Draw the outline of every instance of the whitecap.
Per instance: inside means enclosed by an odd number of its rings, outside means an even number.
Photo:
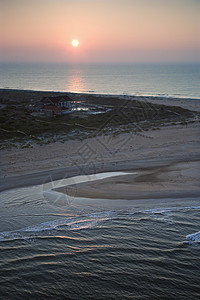
[[[93,213],[82,216],[76,217],[72,217],[64,218],[52,221],[46,222],[32,226],[26,227],[18,230],[12,231],[1,232],[0,235],[0,242],[18,240],[24,240],[39,237],[43,232],[56,230],[55,231],[63,230],[63,228],[67,229],[68,230],[75,230],[90,229],[100,225],[103,222],[110,220],[112,220],[115,214],[111,211],[107,211],[105,212]]]
[[[158,208],[154,209],[150,209],[141,211],[141,212],[146,213],[152,213],[157,214],[155,213],[161,214],[169,212],[173,212],[185,210],[189,210],[193,209],[198,210],[200,209],[200,206],[179,206],[181,207],[177,206],[178,207],[173,206],[175,207]]]
[[[185,243],[186,243],[197,246],[200,242],[200,231],[198,232],[196,232],[192,234],[190,234],[186,236],[186,240]]]

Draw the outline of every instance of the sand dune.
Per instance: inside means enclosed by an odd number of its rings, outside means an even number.
[[[41,145],[33,144],[31,148],[20,149],[16,148],[1,150],[1,160],[0,164],[1,172],[1,177],[0,190],[29,185],[41,184],[48,181],[80,175],[102,172],[132,170],[137,170],[138,175],[129,175],[118,178],[113,178],[102,180],[97,182],[81,184],[75,188],[78,196],[96,198],[100,197],[105,198],[135,199],[145,194],[159,197],[167,193],[175,196],[179,194],[195,194],[199,193],[199,178],[200,170],[198,162],[200,155],[200,122],[197,120],[185,125],[177,125],[161,127],[154,130],[144,131],[136,133],[132,132],[115,135],[111,134],[98,136],[80,141],[81,140],[69,140],[63,143],[58,141],[47,145]],[[188,105],[188,100],[180,100],[180,106]],[[62,192],[66,192],[64,187]]]

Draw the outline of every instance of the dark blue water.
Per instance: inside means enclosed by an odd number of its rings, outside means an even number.
[[[172,199],[137,201],[127,201],[121,200],[120,208],[114,204],[113,200],[104,201],[96,200],[77,199],[57,197],[50,191],[47,183],[47,188],[43,185],[10,190],[1,193],[0,210],[0,299],[7,299],[199,299],[200,291],[200,234],[199,230],[200,218],[200,208],[198,199]]]
[[[74,65],[66,64],[28,64],[0,63],[0,88],[9,88],[31,90],[54,91],[83,92],[88,93],[138,95],[161,96],[167,97],[169,96],[187,98],[200,98],[200,64],[128,64],[78,64]]]

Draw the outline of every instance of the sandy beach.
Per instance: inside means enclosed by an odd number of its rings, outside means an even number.
[[[135,199],[152,197],[173,196],[182,196],[199,195],[200,190],[199,183],[199,174],[200,134],[199,136],[200,125],[198,121],[191,124],[161,127],[156,130],[151,130],[147,132],[135,133],[122,133],[116,136],[110,135],[103,135],[86,139],[82,141],[76,140],[69,140],[64,143],[58,142],[40,146],[34,143],[32,148],[24,149],[7,149],[1,151],[1,190],[17,187],[39,184],[49,181],[84,174],[92,174],[101,172],[116,171],[120,170],[125,171],[137,172],[138,174],[112,178],[89,183],[81,184],[76,186],[76,196],[95,198],[108,198]],[[59,191],[66,192],[65,187]]]
[[[66,186],[54,189],[59,192],[75,197],[85,198],[102,199],[134,200],[141,199],[151,199],[172,198],[199,197],[200,187],[200,178],[199,174],[200,166],[199,162],[195,161],[172,163],[165,166],[150,168],[142,168],[134,170],[133,175],[131,174],[116,176],[110,178],[72,185],[70,187]]]
[[[200,195],[200,168],[199,164],[200,150],[200,126],[198,113],[200,109],[200,101],[193,99],[168,99],[152,97],[128,96],[121,96],[117,98],[107,95],[87,95],[77,94],[75,98],[80,99],[84,98],[88,103],[103,104],[111,107],[118,116],[118,123],[122,117],[124,119],[120,126],[116,126],[114,113],[109,115],[104,122],[104,116],[99,118],[95,117],[85,118],[79,113],[78,123],[86,121],[87,126],[91,127],[97,118],[100,123],[96,123],[97,129],[81,139],[81,135],[75,139],[59,139],[59,134],[55,143],[41,144],[33,141],[26,147],[21,146],[1,149],[1,178],[0,191],[18,187],[42,184],[51,181],[72,177],[78,175],[96,174],[102,172],[125,171],[134,172],[134,174],[78,184],[74,187],[77,197],[112,199],[131,199],[196,196]],[[43,92],[7,90],[13,102],[21,97],[28,103],[30,96],[38,102]],[[122,131],[124,127],[134,123],[131,118],[136,117],[140,114],[136,127],[126,127],[126,131]],[[63,186],[58,191],[64,193],[71,193]],[[76,126],[76,120],[64,118]],[[49,119],[49,123],[57,123],[56,119]],[[6,96],[6,91],[2,91],[2,95]],[[102,128],[98,131],[98,124]],[[119,107],[122,100],[123,106]],[[45,118],[40,120],[45,123]],[[33,117],[29,112],[29,118]],[[170,115],[174,116],[171,120]]]

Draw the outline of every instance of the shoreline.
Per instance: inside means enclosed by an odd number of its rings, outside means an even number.
[[[196,111],[200,111],[200,98],[183,97],[152,95],[143,95],[121,94],[110,94],[87,92],[76,92],[58,91],[54,91],[46,90],[42,91],[38,90],[33,90],[5,88],[0,88],[0,93],[3,92],[19,92],[26,93],[28,92],[33,93],[37,93],[45,95],[45,94],[52,95],[59,95],[61,94],[77,96],[79,97],[84,96],[89,96],[109,98],[115,97],[119,99],[129,100],[142,101],[150,102],[156,104],[170,105],[172,104],[176,106],[176,105],[190,110],[193,107]],[[192,102],[193,104],[191,108],[191,106]]]
[[[79,198],[119,200],[129,200],[173,198],[174,199],[178,198],[199,197],[200,193],[200,184],[199,186],[200,179],[198,175],[200,167],[199,161],[197,160],[191,160],[174,162],[158,166],[148,167],[144,166],[138,169],[130,170],[128,174],[106,177],[106,178],[68,185],[56,188],[53,188],[54,191],[62,193],[72,197]],[[191,184],[189,186],[184,183],[188,182],[189,180]],[[129,170],[126,170],[125,173]]]
[[[200,121],[200,100],[179,100],[171,98],[156,97],[128,96],[95,95],[85,94],[57,93],[38,91],[6,90],[4,91],[0,90],[0,149],[13,148],[28,148],[35,144],[47,144],[61,140],[63,142],[77,139],[81,140],[102,134],[109,135],[109,134],[116,135],[126,132],[133,132],[148,135],[148,131],[159,129],[162,127],[174,125],[186,125],[189,123],[194,123]],[[64,110],[60,113],[50,112],[43,109],[43,102],[44,97],[51,97],[58,95],[68,96],[71,102],[72,110]],[[56,103],[56,107],[61,104]]]
[[[200,160],[198,156],[189,157],[183,157],[182,159],[178,159],[167,158],[163,160],[155,160],[157,159],[134,161],[111,161],[103,165],[100,161],[100,163],[95,163],[91,169],[90,164],[85,165],[81,165],[77,167],[70,167],[55,169],[45,170],[47,171],[34,172],[18,175],[7,177],[1,178],[0,192],[12,189],[44,184],[58,180],[66,179],[71,177],[83,175],[91,175],[99,173],[108,172],[122,171],[126,172],[129,171],[134,172],[139,170],[141,171],[145,171],[152,168],[163,168],[168,166],[172,164],[184,162],[195,162]],[[84,172],[80,171],[84,170]]]
[[[195,161],[199,161],[200,137],[199,132],[200,128],[200,124],[192,125],[166,128],[149,132],[152,139],[148,139],[143,136],[132,135],[123,133],[116,137],[104,136],[89,139],[81,141],[70,141],[63,143],[57,142],[52,144],[40,146],[36,145],[29,149],[10,149],[1,151],[1,178],[0,191],[21,187],[43,184],[48,182],[80,175],[85,175],[104,172],[124,171],[140,169],[142,170],[154,167],[163,167],[173,163]],[[85,149],[92,152],[81,156],[81,151]]]
[[[160,126],[156,128],[152,128],[147,131],[135,132],[131,130],[128,132],[121,132],[117,135],[108,132],[108,133],[86,138],[82,140],[72,139],[65,141],[58,141],[44,145],[32,144],[30,148],[13,148],[1,150],[1,178],[0,191],[27,186],[37,185],[56,180],[72,177],[78,175],[82,175],[113,171],[124,171],[157,167],[163,167],[172,163],[195,161],[199,161],[200,147],[200,122],[197,120],[191,123]],[[174,105],[177,104],[181,107],[183,105],[190,105],[189,100],[176,101],[170,98]],[[192,100],[196,106],[200,107],[200,101]],[[40,95],[47,92],[34,92]],[[137,100],[141,100],[141,96],[137,96]],[[109,99],[110,95],[103,95]],[[127,96],[120,95],[123,99]],[[165,101],[169,101],[168,97]],[[186,185],[190,184],[186,181]]]
[[[183,97],[179,97],[171,95],[172,96],[150,95],[143,95],[125,94],[118,94],[100,93],[96,93],[92,91],[91,92],[89,91],[84,92],[82,91],[78,92],[72,91],[67,91],[63,90],[59,91],[49,90],[36,90],[26,89],[8,88],[4,88],[0,87],[0,92],[3,91],[9,91],[7,92],[13,91],[30,92],[49,93],[53,93],[53,94],[57,93],[61,94],[62,93],[67,94],[90,95],[99,96],[116,97],[138,97],[152,98],[169,99],[180,100],[178,99],[187,100],[187,99],[194,100],[200,100],[200,98]]]

